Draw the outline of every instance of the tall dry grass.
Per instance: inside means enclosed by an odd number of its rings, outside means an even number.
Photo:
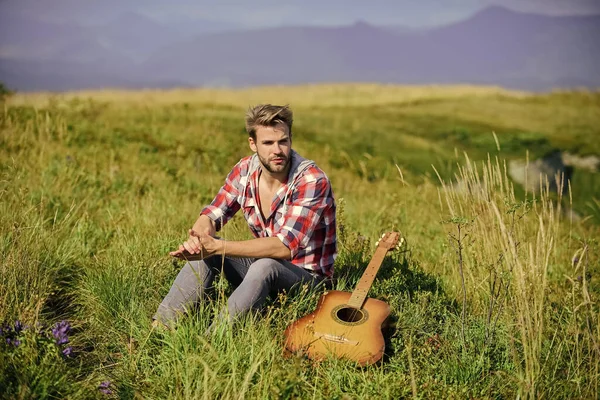
[[[487,162],[475,163],[465,155],[465,164],[460,166],[454,182],[446,182],[440,177],[439,199],[442,212],[448,216],[449,234],[458,255],[458,270],[454,275],[454,287],[463,291],[463,307],[468,296],[471,313],[486,316],[486,339],[484,345],[489,344],[499,320],[507,324],[521,395],[527,398],[536,398],[544,394],[538,390],[539,382],[553,348],[567,344],[552,343],[544,349],[544,342],[554,335],[548,318],[551,312],[549,286],[549,270],[560,264],[569,248],[570,238],[568,219],[564,217],[562,191],[565,184],[563,176],[555,176],[560,194],[551,193],[548,179],[541,179],[540,194],[526,193],[525,200],[517,200],[512,183],[508,177],[506,163],[488,158]],[[579,331],[585,340],[574,344],[573,352],[589,354],[591,365],[598,365],[600,357],[597,350],[598,334],[595,324],[599,316],[591,306],[593,302],[584,277],[581,288],[583,302],[569,310],[574,313],[586,311],[591,329]],[[580,258],[589,249],[585,246],[576,250],[579,260],[575,267],[575,273],[582,268]],[[597,384],[590,383],[593,393],[597,393]]]

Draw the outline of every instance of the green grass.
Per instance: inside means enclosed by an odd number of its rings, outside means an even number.
[[[572,205],[583,218],[573,222],[556,208],[571,208],[571,201],[547,194],[530,197],[504,177],[503,160],[541,155],[557,148],[583,154],[599,154],[599,93],[572,92],[532,95],[470,89],[461,90],[351,86],[262,89],[235,93],[206,91],[156,94],[150,102],[143,93],[99,93],[9,98],[0,114],[0,325],[21,321],[30,327],[10,338],[21,338],[20,346],[0,342],[0,398],[108,398],[97,387],[108,380],[113,397],[127,398],[467,398],[510,398],[514,397],[597,398],[600,356],[598,257],[598,173],[576,171],[572,183]],[[290,322],[313,310],[320,294],[303,291],[297,296],[274,299],[262,315],[219,327],[211,338],[202,334],[232,289],[222,280],[216,297],[185,318],[175,333],[151,330],[150,318],[181,266],[165,255],[182,240],[201,207],[212,199],[232,165],[249,153],[242,115],[248,104],[271,100],[290,103],[296,114],[293,146],[302,154],[317,161],[331,179],[339,207],[340,253],[335,266],[338,290],[352,290],[371,257],[376,239],[385,231],[402,230],[408,247],[387,257],[369,294],[392,305],[392,325],[388,330],[385,362],[362,369],[347,361],[333,359],[317,364],[302,358],[283,358],[283,331]],[[250,238],[244,219],[237,215],[221,234],[228,239]],[[73,325],[68,344],[56,346],[49,329],[63,319]],[[456,174],[469,187],[453,190],[448,186]],[[67,345],[74,349],[71,358],[60,353]],[[501,148],[499,152],[492,132],[496,132]]]

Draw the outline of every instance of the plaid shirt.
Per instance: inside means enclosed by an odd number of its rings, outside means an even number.
[[[257,238],[277,236],[290,250],[292,263],[300,267],[331,277],[333,273],[333,263],[337,255],[336,238],[335,202],[328,177],[311,161],[303,158],[292,149],[291,156],[291,167],[287,182],[277,192],[271,207],[271,215],[265,220],[262,215],[257,199],[258,193],[258,182],[261,171],[260,163],[256,154],[242,159],[234,167],[213,201],[200,212],[205,215],[214,221],[218,231],[241,207],[252,234]]]

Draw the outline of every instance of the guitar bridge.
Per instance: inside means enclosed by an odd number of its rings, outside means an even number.
[[[321,338],[328,341],[344,344],[353,345],[358,345],[359,342],[348,339],[343,336],[334,335],[330,334],[322,333],[315,332],[315,335],[317,338]]]

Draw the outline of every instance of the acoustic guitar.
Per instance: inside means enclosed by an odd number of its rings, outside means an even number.
[[[387,252],[398,245],[400,236],[397,232],[385,233],[378,243],[375,253],[353,292],[333,291],[325,292],[320,298],[315,311],[297,320],[288,326],[285,332],[285,347],[288,353],[305,354],[311,359],[321,360],[331,356],[353,360],[362,365],[373,364],[381,359],[384,352],[385,344],[382,332],[382,326],[391,312],[389,305],[383,301],[367,297],[368,292]]]

